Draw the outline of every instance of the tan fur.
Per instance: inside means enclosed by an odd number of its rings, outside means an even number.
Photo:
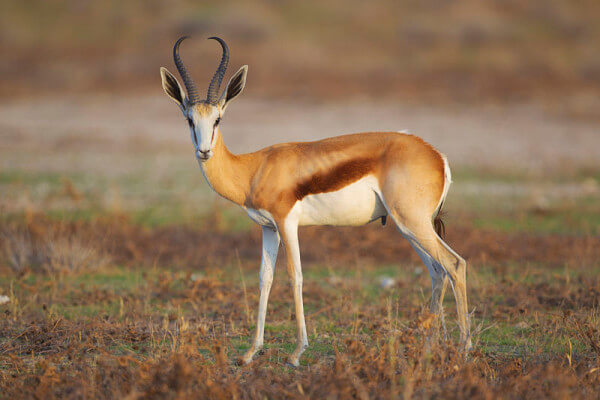
[[[200,116],[206,116],[211,114],[214,107],[214,106],[204,101],[198,103],[191,106],[192,107],[197,111]]]
[[[212,158],[203,164],[208,181],[217,193],[241,206],[268,211],[278,219],[284,219],[296,201],[309,194],[338,190],[360,179],[368,174],[374,174],[384,189],[390,177],[399,195],[415,206],[428,208],[432,216],[442,194],[444,182],[444,166],[442,156],[427,143],[415,136],[392,132],[374,132],[341,136],[312,142],[288,143],[271,146],[253,153],[234,155],[228,151],[219,133]],[[398,180],[405,180],[400,185]]]

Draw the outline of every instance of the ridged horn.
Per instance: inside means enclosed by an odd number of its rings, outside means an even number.
[[[219,65],[212,79],[208,88],[207,95],[207,102],[215,105],[218,100],[218,93],[228,65],[229,59],[229,50],[224,40],[218,37],[210,37],[207,39],[213,39],[219,42],[221,46],[223,51],[221,60]]]
[[[179,47],[182,41],[190,36],[184,36],[179,38],[175,44],[173,50],[173,58],[180,75],[182,78],[187,91],[188,97],[189,102],[193,104],[200,102],[200,96],[198,95],[198,91],[193,81],[183,63],[179,55]]]

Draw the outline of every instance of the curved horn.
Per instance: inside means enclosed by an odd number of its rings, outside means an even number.
[[[221,46],[223,51],[221,60],[216,72],[215,73],[208,88],[207,95],[207,102],[214,104],[217,102],[218,94],[222,80],[223,80],[226,70],[228,66],[229,58],[229,51],[228,47],[225,42],[221,38],[217,37],[211,37],[207,39],[213,39],[219,42]]]
[[[179,38],[175,44],[173,50],[173,55],[174,61],[179,72],[182,78],[187,91],[188,95],[189,102],[193,104],[199,102],[200,100],[197,89],[193,81],[183,63],[179,55],[179,47],[181,43],[184,39],[188,38],[190,36],[184,36]]]

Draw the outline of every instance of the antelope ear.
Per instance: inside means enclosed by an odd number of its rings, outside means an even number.
[[[245,86],[248,67],[247,65],[244,65],[233,75],[229,82],[221,100],[221,109],[224,111],[231,101],[239,95],[243,90]]]
[[[165,68],[161,66],[160,71],[162,81],[162,85],[164,92],[182,108],[185,100],[185,95],[183,91],[176,78]]]

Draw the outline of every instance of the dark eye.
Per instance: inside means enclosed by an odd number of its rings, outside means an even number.
[[[221,119],[219,116],[215,121],[214,125],[215,127],[220,123]]]

